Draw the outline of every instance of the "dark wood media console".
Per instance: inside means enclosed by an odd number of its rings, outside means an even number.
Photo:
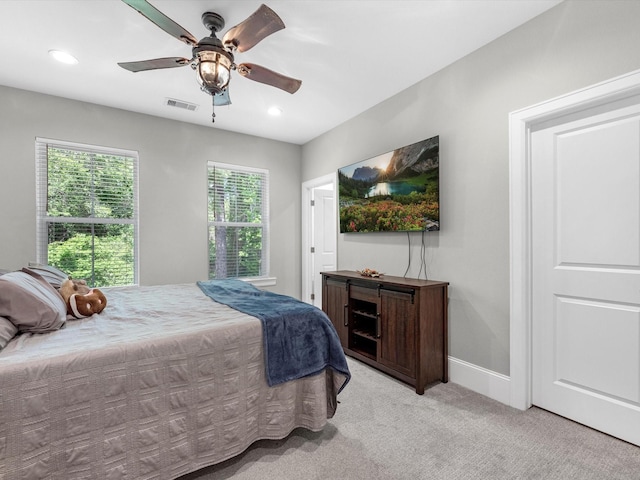
[[[415,387],[417,393],[423,395],[426,385],[439,381],[448,382],[447,322],[448,282],[422,280],[384,275],[378,278],[364,277],[353,271],[322,272],[323,281],[322,306],[336,328],[345,353]]]

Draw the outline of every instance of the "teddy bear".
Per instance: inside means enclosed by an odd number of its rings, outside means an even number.
[[[67,306],[67,314],[76,318],[84,318],[103,311],[107,304],[107,300],[105,296],[99,289],[95,288],[91,289],[84,280],[80,280],[69,277],[68,279],[64,280],[60,287],[59,292],[63,298]]]

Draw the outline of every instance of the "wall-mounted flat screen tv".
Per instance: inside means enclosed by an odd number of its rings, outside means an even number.
[[[372,158],[338,169],[340,232],[433,231],[440,230],[439,211],[439,136],[435,136]]]

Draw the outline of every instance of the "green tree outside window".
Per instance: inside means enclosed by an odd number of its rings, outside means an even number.
[[[209,278],[251,278],[268,276],[268,172],[264,170],[210,162],[208,166],[208,186]]]
[[[37,143],[38,241],[40,262],[50,264],[79,279],[85,279],[91,286],[98,287],[137,284],[136,260],[137,242],[137,155],[133,152],[116,151],[94,147],[45,141],[39,139]]]

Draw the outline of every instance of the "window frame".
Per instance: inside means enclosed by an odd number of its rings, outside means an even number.
[[[208,278],[212,280],[211,271],[215,266],[211,264],[209,252],[210,250],[210,232],[212,227],[219,226],[242,227],[254,227],[258,226],[262,227],[261,271],[261,275],[249,277],[228,277],[246,281],[258,286],[262,286],[275,285],[275,279],[270,276],[270,220],[269,216],[270,206],[269,189],[270,191],[270,173],[268,169],[226,163],[214,161],[207,161],[207,187],[207,238]],[[264,183],[262,190],[261,207],[261,223],[227,222],[209,221],[209,211],[210,197],[209,180],[211,168],[218,168],[238,172],[263,175]]]
[[[133,281],[132,285],[139,285],[140,256],[139,249],[139,156],[137,151],[51,139],[36,136],[35,144],[36,194],[36,259],[38,263],[44,264],[48,263],[48,223],[55,222],[92,224],[96,225],[103,224],[124,224],[133,225]],[[85,154],[96,154],[127,157],[133,159],[133,214],[131,219],[118,219],[95,217],[52,217],[47,215],[48,179],[48,147],[78,151]]]

